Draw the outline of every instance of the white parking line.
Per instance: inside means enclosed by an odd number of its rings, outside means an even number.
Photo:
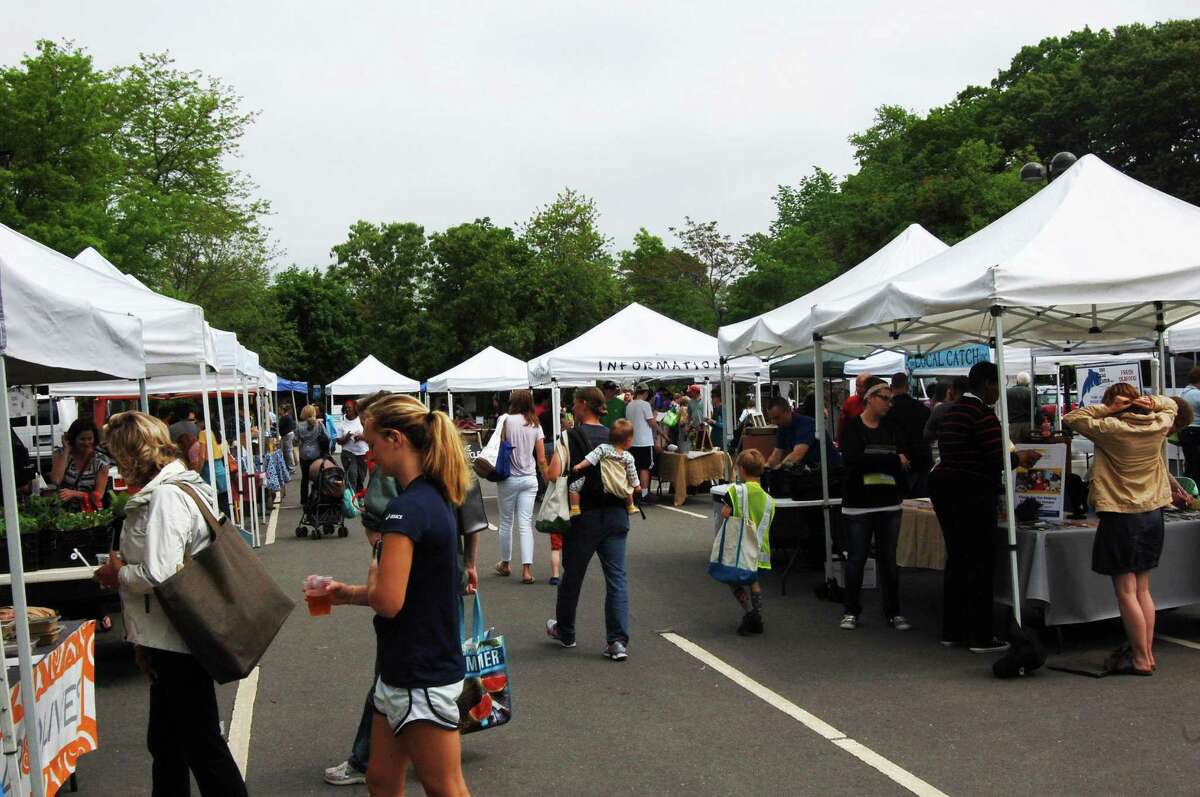
[[[783,697],[685,638],[671,632],[662,632],[662,637],[778,710],[793,718],[812,731],[879,772],[918,797],[947,797],[945,793],[853,739],[814,715]]]
[[[1171,636],[1155,634],[1156,639],[1197,650],[1200,650],[1200,643]]]
[[[273,544],[276,540],[276,529],[279,511],[280,511],[280,503],[276,503],[273,508],[270,517],[265,541],[265,545]]]
[[[703,514],[692,512],[674,507],[658,504],[654,504],[655,507],[683,514],[702,519],[710,519],[712,516]]]
[[[243,679],[239,684],[235,699],[228,740],[228,745],[244,779],[247,769],[249,745],[253,713],[260,671],[259,667],[255,667],[247,678]]]

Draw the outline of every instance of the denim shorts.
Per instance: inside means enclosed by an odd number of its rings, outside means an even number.
[[[1156,568],[1163,548],[1164,526],[1162,510],[1156,509],[1147,512],[1133,513],[1099,512],[1099,523],[1093,546],[1092,570],[1098,573],[1108,575],[1143,572]]]

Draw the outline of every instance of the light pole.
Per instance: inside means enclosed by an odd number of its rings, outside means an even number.
[[[1077,161],[1077,157],[1072,152],[1062,151],[1052,157],[1047,167],[1036,161],[1027,163],[1021,168],[1020,179],[1024,182],[1049,182],[1059,176]]]

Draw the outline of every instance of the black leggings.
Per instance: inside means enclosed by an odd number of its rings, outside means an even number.
[[[151,687],[148,733],[148,749],[152,756],[152,797],[173,797],[190,794],[190,772],[197,782],[202,797],[244,797],[247,793],[245,784],[227,744],[220,734],[218,708],[213,680],[192,655],[153,649],[144,649],[155,675]]]
[[[300,462],[301,473],[300,504],[302,508],[307,502],[310,479],[309,474],[310,466],[318,460],[312,459],[301,459]]]

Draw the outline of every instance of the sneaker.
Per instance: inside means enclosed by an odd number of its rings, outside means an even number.
[[[625,644],[619,641],[615,641],[608,644],[603,654],[614,662],[624,662],[627,658],[627,650]]]
[[[764,625],[762,619],[761,614],[752,611],[744,615],[742,620],[737,629],[737,634],[744,636],[748,636],[756,634],[762,634],[764,631]]]
[[[627,507],[628,514],[633,515],[637,515],[641,513],[641,511],[636,504],[628,504]]]
[[[573,648],[577,646],[575,640],[567,641],[560,636],[557,621],[552,619],[546,621],[546,632],[549,637],[558,642],[563,648]]]
[[[952,640],[944,639],[939,641],[940,645],[945,648],[950,648],[963,647],[965,643],[961,641],[957,640]]]
[[[844,614],[839,625],[842,630],[855,630],[857,627],[857,616],[850,614]]]
[[[1006,651],[1010,648],[1010,643],[995,638],[981,645],[973,645],[969,647],[969,652],[977,654],[983,654],[998,653]]]
[[[324,781],[329,784],[339,786],[361,784],[365,784],[366,780],[365,772],[358,771],[348,760],[338,765],[324,770]]]
[[[551,586],[558,586],[560,582],[560,578],[556,577],[549,578],[547,583]]]
[[[910,623],[901,615],[897,615],[889,619],[889,623],[896,631],[909,631],[912,627]]]

